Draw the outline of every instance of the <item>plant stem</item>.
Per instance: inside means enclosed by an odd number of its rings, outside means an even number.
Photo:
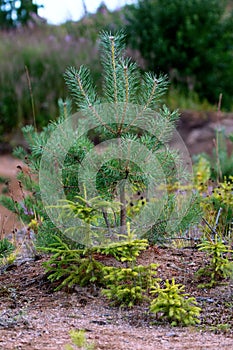
[[[120,215],[120,234],[125,234],[126,232],[126,206],[125,189],[125,180],[122,180],[120,184],[120,202],[122,205],[121,204]]]

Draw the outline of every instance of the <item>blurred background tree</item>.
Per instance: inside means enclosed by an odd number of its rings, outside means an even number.
[[[38,9],[40,6],[33,3],[33,0],[0,0],[0,29],[5,29],[14,28],[20,25],[23,25],[27,24],[31,17],[32,12],[33,13],[37,14],[38,13]]]
[[[146,61],[146,68],[151,70],[168,74],[171,82],[183,92],[196,92],[200,98],[205,98],[211,103],[217,103],[220,93],[223,93],[223,106],[229,109],[232,105],[233,85],[232,81],[233,67],[233,13],[229,7],[229,1],[221,0],[138,0],[137,4],[129,6],[127,15],[128,25],[127,27],[129,44],[134,48],[139,50],[141,54]]]

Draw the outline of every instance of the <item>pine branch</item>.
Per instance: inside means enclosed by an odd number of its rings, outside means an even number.
[[[95,89],[93,85],[93,82],[90,77],[90,73],[89,69],[82,65],[78,71],[75,67],[71,67],[67,69],[64,75],[66,83],[73,97],[78,109],[88,109],[96,103],[97,103],[97,97]]]
[[[39,192],[39,185],[37,181],[34,181],[30,175],[31,174],[26,174],[22,171],[21,171],[17,174],[17,178],[22,184],[25,189],[26,190],[32,192]]]
[[[104,85],[103,89],[106,102],[110,103],[114,103],[115,107],[116,122],[119,123],[118,108],[119,102],[125,102],[127,92],[125,90],[125,67],[127,67],[122,57],[124,48],[125,48],[124,41],[125,36],[123,32],[119,32],[114,36],[106,32],[102,32],[101,37],[101,44],[102,56],[101,54],[103,68],[105,72],[104,81]]]
[[[13,150],[13,156],[19,159],[24,161],[25,160],[25,156],[27,156],[27,152],[26,151],[23,147],[19,146],[17,147]]]
[[[68,68],[65,73],[65,80],[70,91],[79,110],[87,110],[90,112],[89,116],[95,117],[98,122],[112,133],[115,133],[111,127],[105,123],[97,111],[95,105],[99,104],[99,101],[97,97],[95,89],[92,82],[90,78],[90,74],[89,70],[85,67],[81,66],[78,72],[74,67]]]
[[[130,61],[132,60],[128,59],[125,59],[122,64],[123,64],[124,72],[124,97],[123,95],[124,109],[122,115],[120,126],[121,130],[124,123],[125,117],[126,116],[129,104],[137,104],[138,102],[138,96],[140,89],[140,76],[138,68],[136,64]]]
[[[161,76],[157,79],[155,75],[153,73],[147,72],[143,75],[143,80],[141,85],[140,98],[140,104],[144,106],[143,110],[147,110],[148,108],[153,109],[157,109],[161,96],[163,95],[167,88],[168,84],[167,77],[165,76]]]
[[[29,146],[33,143],[34,138],[35,134],[35,130],[33,126],[31,125],[27,125],[22,128],[23,135],[25,139]]]
[[[69,99],[67,98],[64,102],[61,98],[58,100],[59,112],[59,117],[57,121],[56,120],[56,125],[61,123],[70,116],[72,115],[72,101]]]

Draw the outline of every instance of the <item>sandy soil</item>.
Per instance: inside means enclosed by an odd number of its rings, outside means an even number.
[[[10,191],[9,195],[13,195],[14,199],[18,199],[21,197],[21,193],[16,176],[18,171],[17,166],[23,166],[22,162],[9,155],[0,155],[0,176],[10,181]],[[11,212],[2,206],[0,206],[0,235],[2,236],[11,232],[14,228],[18,228],[23,226],[23,224],[19,222],[16,216]],[[4,183],[0,183],[0,193],[6,189],[6,185]]]
[[[204,254],[192,249],[184,250],[156,248],[148,250],[141,255],[139,263],[146,263],[152,260],[160,264],[158,271],[160,277],[164,278],[174,276],[178,282],[186,282],[186,290],[196,297],[203,310],[201,318],[202,324],[198,326],[185,328],[171,327],[165,322],[161,323],[152,315],[148,311],[148,305],[135,306],[131,309],[121,309],[109,306],[109,302],[102,296],[98,290],[93,293],[92,289],[76,287],[71,291],[52,292],[54,287],[47,280],[41,263],[48,258],[43,257],[39,260],[25,262],[19,266],[13,265],[1,270],[0,281],[0,349],[9,350],[17,349],[30,350],[52,350],[64,349],[65,344],[70,343],[69,334],[70,329],[81,329],[86,330],[87,339],[95,344],[95,350],[171,350],[176,349],[199,350],[214,349],[228,350],[233,349],[233,322],[231,301],[232,297],[232,286],[229,282],[227,286],[213,288],[209,291],[205,290],[198,290],[193,279],[193,272],[205,262]],[[219,331],[218,324],[229,324],[226,334]]]

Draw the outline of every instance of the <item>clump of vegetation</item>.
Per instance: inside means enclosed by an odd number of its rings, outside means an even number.
[[[10,141],[10,134],[27,124],[34,124],[33,118],[36,119],[36,125],[39,130],[48,124],[49,121],[57,119],[59,113],[57,103],[58,99],[65,95],[65,86],[63,74],[67,66],[70,64],[84,63],[93,67],[93,75],[96,82],[99,78],[100,67],[96,57],[96,47],[88,38],[76,39],[69,35],[65,29],[45,25],[28,30],[12,32],[5,32],[1,33],[1,39],[0,48],[1,52],[0,65],[0,82],[6,87],[0,91],[0,140]],[[32,108],[31,100],[34,103]],[[14,39],[14,45],[11,44]]]
[[[219,283],[224,279],[231,278],[233,277],[233,262],[229,260],[228,256],[232,254],[233,252],[229,247],[227,247],[217,234],[216,234],[213,240],[211,239],[206,239],[198,246],[200,251],[206,251],[211,261],[207,265],[197,271],[197,276],[206,279],[206,277],[209,281],[199,285],[200,288],[211,287]]]
[[[118,305],[122,307],[126,306],[131,307],[135,305],[144,301],[148,300],[148,293],[153,284],[158,280],[155,278],[157,271],[157,264],[151,264],[147,266],[139,265],[128,267],[123,267],[119,268],[110,266],[104,267],[106,287],[102,290],[102,294],[111,300],[112,300],[114,305]]]
[[[12,253],[15,249],[15,246],[6,238],[4,238],[0,240],[0,259],[4,257],[6,257]]]
[[[151,293],[156,295],[156,298],[151,302],[150,311],[153,313],[161,315],[169,320],[173,326],[182,325],[186,326],[195,324],[200,322],[199,318],[201,309],[197,305],[197,303],[194,297],[189,297],[188,293],[184,293],[185,286],[176,283],[173,277],[172,281],[166,280],[164,288],[162,288],[158,285],[152,288]]]
[[[56,122],[51,122],[39,132],[34,126],[23,127],[23,131],[29,146],[30,153],[19,147],[14,153],[27,162],[30,172],[19,171],[20,186],[24,186],[31,194],[24,195],[21,203],[2,197],[0,201],[26,220],[27,225],[37,231],[36,240],[40,243],[40,248],[53,255],[44,264],[49,279],[56,284],[56,290],[66,287],[71,288],[76,284],[83,286],[103,287],[103,293],[116,304],[129,307],[148,299],[151,288],[158,284],[156,263],[145,266],[137,265],[137,256],[148,247],[148,238],[155,243],[155,235],[171,237],[177,230],[184,231],[198,220],[198,205],[188,186],[190,179],[178,151],[172,149],[169,145],[178,117],[177,111],[171,113],[166,106],[160,108],[159,101],[167,86],[166,78],[149,73],[141,75],[137,65],[124,55],[124,35],[121,31],[114,36],[105,32],[101,34],[101,51],[104,70],[103,85],[103,96],[99,97],[87,67],[82,66],[78,69],[71,67],[66,70],[65,78],[78,111],[86,117],[99,140],[104,141],[117,139],[117,145],[109,143],[103,151],[112,158],[102,162],[102,152],[94,152],[95,145],[88,132],[83,134],[82,117],[75,133],[64,136],[64,123],[69,123],[72,112],[71,100],[59,101],[60,116]],[[106,266],[98,261],[98,254],[112,255],[122,266]],[[52,176],[59,167],[60,184],[66,198],[55,201],[57,178]],[[193,311],[184,303],[179,306],[187,311],[189,323]],[[57,129],[62,130],[62,137],[50,138]],[[135,205],[131,198],[140,193],[139,202]],[[177,187],[178,182],[181,189],[183,184],[187,186],[185,191],[180,191]],[[61,150],[64,151],[64,162],[60,160]],[[57,214],[55,218],[49,214],[54,210]],[[93,182],[93,170],[97,172]],[[71,142],[65,150],[67,140]],[[40,187],[38,183],[38,174],[40,178]],[[132,203],[135,210],[130,209]],[[56,143],[51,145],[51,139]],[[48,194],[52,188],[52,195]]]
[[[84,350],[94,350],[95,348],[95,347],[94,343],[88,341],[86,337],[85,330],[76,330],[74,329],[69,332],[71,340],[73,344],[73,345],[68,344],[66,345],[65,346],[65,350],[74,350],[77,347]],[[75,345],[75,348],[74,347]]]
[[[134,240],[128,226],[128,240],[121,243],[114,243],[106,247],[95,247],[79,249],[72,249],[59,238],[57,238],[57,243],[52,244],[48,247],[40,248],[43,250],[53,254],[51,258],[43,264],[48,274],[48,279],[52,282],[59,283],[55,290],[58,290],[64,287],[72,288],[75,285],[85,286],[92,285],[96,288],[103,287],[102,293],[112,300],[116,304],[123,306],[132,306],[136,303],[142,302],[146,297],[151,286],[154,285],[157,265],[152,263],[148,266],[136,265],[136,259],[141,251],[146,249],[148,243],[144,240]],[[97,253],[104,255],[112,256],[117,260],[127,265],[122,267],[106,266],[94,258]]]
[[[134,305],[148,299],[148,293],[151,287],[159,280],[155,278],[157,271],[157,264],[151,264],[147,266],[137,265],[136,260],[140,252],[146,249],[148,244],[146,240],[139,240],[133,239],[133,235],[130,229],[130,225],[128,222],[128,240],[120,244],[115,243],[103,249],[102,253],[113,255],[118,261],[124,262],[125,266],[123,267],[106,266],[104,269],[105,288],[102,290],[102,294],[106,296],[116,305],[132,307]]]
[[[204,183],[209,179],[219,182],[226,180],[232,181],[230,177],[232,177],[233,171],[233,155],[230,151],[228,147],[233,140],[231,134],[227,136],[225,128],[220,128],[215,130],[215,134],[214,145],[213,149],[212,156],[208,156],[206,153],[202,153],[199,155],[194,157],[195,167],[200,167],[200,163],[206,164],[205,169],[202,169],[202,175],[206,174],[205,175]]]
[[[41,247],[42,250],[52,254],[51,258],[43,264],[48,275],[48,279],[52,282],[56,282],[58,285],[54,290],[59,290],[64,287],[72,288],[75,285],[85,286],[88,285],[99,286],[103,283],[104,271],[103,272],[104,265],[96,260],[93,255],[95,251],[94,249],[73,249],[68,246],[68,244],[64,243],[60,238],[56,237],[56,243],[50,244],[50,247]]]
[[[195,186],[200,194],[201,198],[200,205],[203,211],[203,220],[204,222],[201,228],[205,236],[213,235],[217,234],[222,237],[230,243],[232,239],[232,234],[233,200],[232,184],[233,182],[232,170],[233,170],[232,158],[227,149],[227,138],[224,130],[217,130],[216,135],[215,146],[212,158],[208,157],[206,154],[202,154],[195,158],[194,170],[195,174]]]
[[[11,264],[15,261],[16,257],[16,248],[14,244],[9,240],[6,238],[4,238],[0,240],[0,265],[4,265],[5,266]]]
[[[109,255],[113,256],[116,260],[121,262],[126,263],[126,265],[130,264],[134,264],[137,258],[141,252],[145,250],[148,246],[148,241],[145,239],[136,239],[136,238],[133,231],[131,230],[129,221],[128,223],[127,221],[127,236],[123,235],[122,234],[123,241],[118,242],[109,244],[109,245],[103,247],[97,248],[98,249],[96,250],[102,254]],[[119,235],[119,238],[121,238],[121,235]]]

